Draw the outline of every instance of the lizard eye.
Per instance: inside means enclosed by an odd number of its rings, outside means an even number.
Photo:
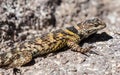
[[[98,23],[97,25],[95,22],[94,27],[98,27]]]

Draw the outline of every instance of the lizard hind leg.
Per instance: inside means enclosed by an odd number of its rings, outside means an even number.
[[[19,67],[28,63],[32,60],[32,53],[26,50],[22,51],[18,51],[13,55],[12,59],[12,63],[8,65],[10,66],[7,67],[14,68]]]

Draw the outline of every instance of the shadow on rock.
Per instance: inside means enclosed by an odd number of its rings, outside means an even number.
[[[30,62],[22,66],[25,66],[23,67],[31,66],[35,64],[35,60],[33,58]]]
[[[113,38],[113,37],[109,35],[105,32],[102,32],[104,33],[98,34],[96,33],[92,35],[80,42],[80,44],[84,44],[85,42],[90,44],[93,43],[103,41],[107,41]]]

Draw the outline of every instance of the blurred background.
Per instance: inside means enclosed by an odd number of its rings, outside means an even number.
[[[89,74],[90,73],[93,75],[118,75],[120,71],[120,64],[118,60],[119,60],[120,55],[119,51],[120,47],[119,44],[120,46],[120,0],[0,0],[0,46],[1,52],[3,52],[8,51],[14,47],[16,47],[17,44],[30,39],[34,37],[39,36],[48,32],[61,28],[68,26],[72,26],[72,24],[77,23],[79,23],[84,20],[92,18],[97,17],[101,18],[107,25],[107,27],[101,32],[105,32],[107,36],[103,35],[102,36],[101,38],[105,39],[108,38],[107,35],[108,35],[113,38],[106,42],[105,43],[106,46],[104,50],[103,48],[103,53],[106,53],[104,57],[102,58],[97,60],[97,59],[94,61],[101,61],[103,58],[106,60],[102,62],[98,62],[98,64],[103,64],[105,65],[95,65],[100,67],[96,68],[92,72],[89,68],[89,71],[86,67],[85,70],[88,72],[83,71],[84,73],[80,72],[82,75],[85,73],[87,73],[85,75]],[[59,71],[60,74],[57,75],[62,75],[64,74],[63,71],[59,70]],[[99,70],[102,68],[100,66],[106,66],[108,68],[104,68],[102,67],[103,71],[102,69],[99,73]],[[103,46],[103,44],[99,43],[94,45],[99,45],[97,44],[101,45],[100,51]],[[78,75],[79,71],[78,71],[74,73]],[[110,59],[111,60],[107,60],[106,59],[109,58],[110,57]],[[112,57],[116,59],[113,61]],[[48,75],[50,71],[46,72]],[[22,72],[26,74],[29,72]],[[66,73],[68,71],[64,68],[65,70]],[[74,75],[73,71],[71,74]],[[91,60],[95,60],[93,59],[91,57]],[[46,65],[49,67],[50,67],[50,65]],[[112,62],[113,63],[108,63],[108,62]],[[55,71],[56,74],[58,71]],[[78,57],[75,55],[74,53],[75,57]],[[76,60],[76,62],[80,62],[78,61]],[[53,58],[50,59],[54,59],[54,56]],[[113,52],[113,55],[110,54],[112,54]],[[109,56],[110,55],[111,55],[111,57]],[[54,71],[53,72],[51,73],[54,73]]]

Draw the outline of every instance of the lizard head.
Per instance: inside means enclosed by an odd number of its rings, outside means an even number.
[[[104,23],[102,20],[101,20],[97,18],[93,18],[95,19],[90,19],[82,22],[77,25],[78,34],[81,35],[81,34],[87,37],[88,36],[92,34],[97,32],[97,31],[102,29],[106,27],[105,21]]]

